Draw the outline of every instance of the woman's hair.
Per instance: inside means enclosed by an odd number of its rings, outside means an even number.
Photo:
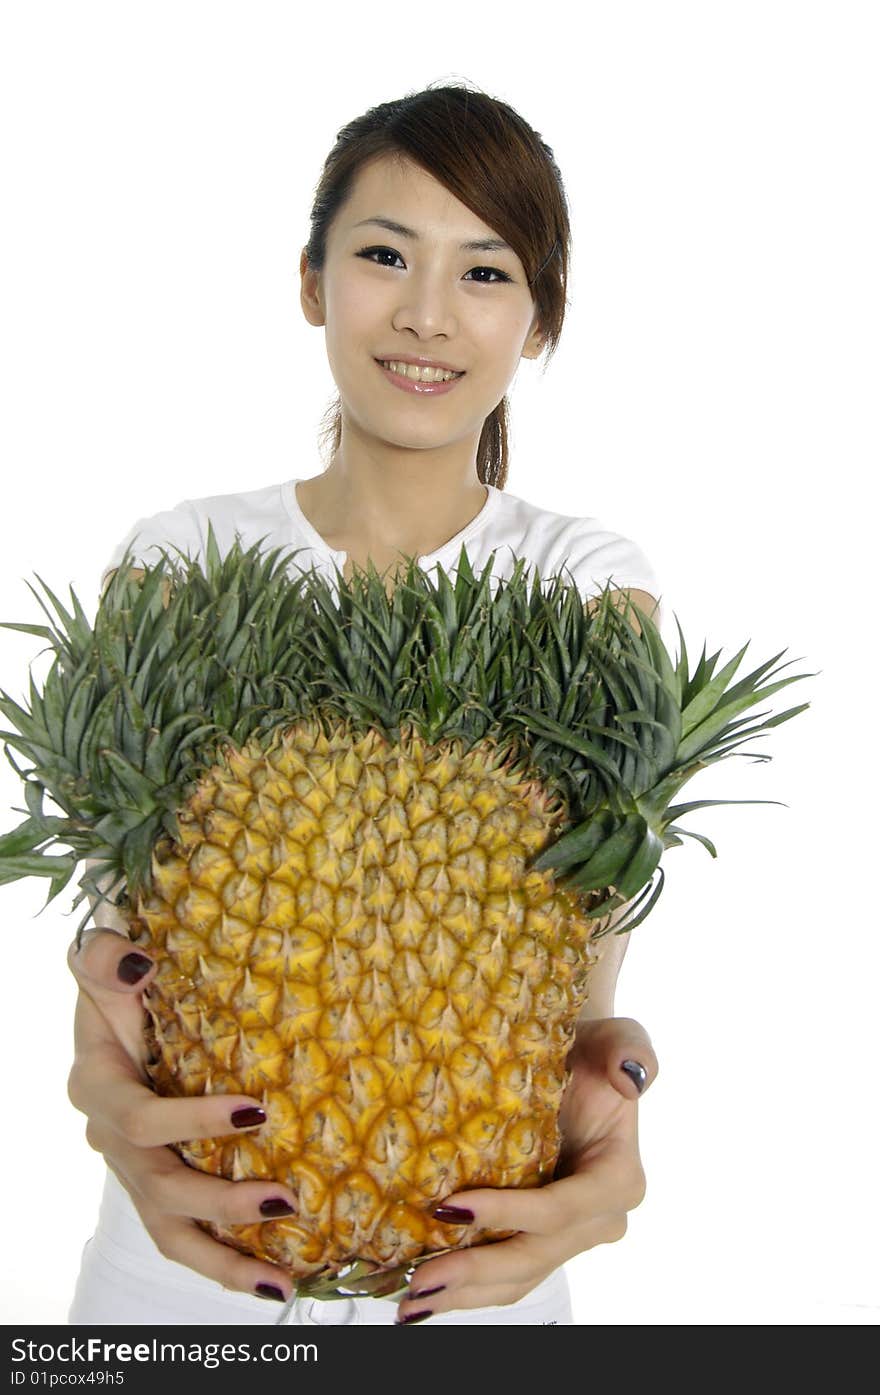
[[[324,267],[328,232],[334,218],[350,194],[357,171],[369,161],[382,156],[410,160],[420,165],[511,245],[525,268],[549,359],[556,350],[564,320],[570,245],[570,225],[563,183],[552,150],[508,104],[461,84],[436,86],[375,106],[340,129],[315,191],[306,255],[310,269],[319,271]],[[484,422],[476,455],[479,481],[504,489],[508,464],[508,400],[506,395]],[[320,437],[322,448],[329,442],[331,456],[339,446],[342,430],[341,403],[338,395],[325,414]]]

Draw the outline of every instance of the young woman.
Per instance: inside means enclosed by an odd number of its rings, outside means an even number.
[[[116,548],[103,573],[108,578],[131,544],[137,558],[151,561],[157,544],[200,555],[211,520],[222,550],[239,538],[300,549],[290,564],[345,574],[372,561],[391,588],[404,558],[452,573],[463,543],[476,570],[496,548],[495,575],[508,575],[520,555],[546,576],[566,566],[587,599],[610,581],[656,619],[657,581],[641,549],[592,518],[557,514],[507,493],[507,389],[522,358],[534,359],[559,342],[564,314],[570,236],[565,195],[552,151],[510,106],[464,86],[438,86],[376,107],[343,128],[323,168],[300,261],[302,310],[309,324],[322,328],[339,399],[329,431],[332,458],[323,473],[237,493],[186,501],[138,522]],[[126,946],[106,908],[69,962],[80,986],[70,1098],[88,1118],[87,1139],[107,1159],[108,1177],[97,1231],[86,1246],[70,1323],[304,1322],[571,1323],[565,1260],[598,1244],[619,1240],[645,1189],[637,1142],[637,1098],[658,1072],[650,1041],[638,1023],[613,1017],[614,987],[628,936],[608,936],[569,1063],[573,1073],[562,1105],[563,1151],[556,1179],[539,1190],[473,1190],[443,1200],[493,1229],[518,1231],[508,1240],[444,1254],[418,1267],[405,1299],[296,1300],[288,1273],[212,1240],[192,1218],[241,1223],[290,1212],[295,1199],[286,1187],[258,1181],[227,1182],[187,1168],[167,1144],[260,1126],[259,1101],[238,1095],[166,1100],[149,1090],[143,1068],[143,989],[150,983],[152,961]]]

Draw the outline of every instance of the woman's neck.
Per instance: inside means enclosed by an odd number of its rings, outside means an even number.
[[[406,461],[377,463],[366,459],[351,467],[338,453],[324,473],[302,482],[297,487],[298,502],[309,522],[331,548],[359,555],[385,556],[401,553],[418,556],[432,554],[464,528],[483,508],[489,491],[479,480],[473,460],[462,461],[460,468],[451,470],[447,456],[442,471],[432,469],[428,453],[409,452]]]

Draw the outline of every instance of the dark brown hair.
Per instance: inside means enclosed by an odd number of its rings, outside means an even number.
[[[343,126],[323,167],[310,215],[310,235],[306,250],[309,268],[320,271],[324,267],[328,229],[351,191],[355,175],[364,164],[382,155],[418,163],[512,246],[526,271],[549,360],[558,345],[565,313],[567,277],[570,254],[570,225],[563,183],[552,150],[510,105],[463,84],[434,86],[376,106]],[[477,468],[480,482],[504,489],[508,465],[508,400],[506,395],[484,422],[478,447]],[[342,437],[341,404],[338,395],[325,415],[320,441],[334,453]]]

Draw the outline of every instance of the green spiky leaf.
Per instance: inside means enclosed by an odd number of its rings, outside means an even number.
[[[374,566],[355,567],[351,579],[291,565],[301,550],[235,544],[223,555],[210,525],[204,562],[164,548],[138,581],[128,574],[136,559],[128,552],[103,593],[91,623],[72,589],[69,609],[39,577],[46,601],[32,588],[50,624],[6,623],[47,642],[55,657],[41,690],[31,675],[29,697],[18,702],[0,689],[6,755],[25,783],[30,818],[0,838],[0,880],[46,875],[56,895],[78,860],[96,857],[134,892],[149,881],[151,847],[159,836],[178,836],[177,814],[197,778],[215,763],[224,745],[258,741],[264,748],[301,717],[348,722],[353,737],[372,725],[392,742],[408,727],[429,741],[491,742],[514,758],[522,772],[562,800],[568,815],[533,863],[579,896],[592,892],[590,915],[607,915],[631,897],[629,925],[643,920],[664,885],[660,854],[692,836],[715,854],[710,840],[672,824],[675,818],[711,803],[779,803],[771,800],[672,802],[686,780],[809,706],[802,704],[774,716],[749,710],[807,673],[772,680],[776,656],[733,683],[747,644],[717,673],[705,647],[693,673],[677,617],[681,656],[674,662],[652,620],[626,597],[623,609],[610,582],[587,606],[569,574],[542,578],[520,557],[506,579],[494,573],[495,552],[476,575],[462,545],[454,580],[439,566],[436,580],[409,557],[390,595]],[[53,819],[41,813],[43,794],[50,795],[67,816]],[[26,772],[14,764],[10,746],[32,763]],[[55,858],[48,849],[61,840],[73,851]]]

